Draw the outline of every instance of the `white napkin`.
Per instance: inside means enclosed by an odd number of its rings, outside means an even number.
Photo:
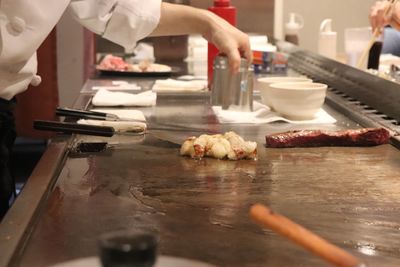
[[[91,120],[81,119],[76,122],[79,124],[113,127],[116,132],[141,132],[145,130],[147,126],[145,122],[125,121],[113,121],[95,120]],[[126,109],[122,110],[110,109],[92,109],[92,111],[102,112],[117,115],[119,118],[129,120],[129,119],[136,120],[141,120],[146,121],[144,114],[138,110],[132,110]]]
[[[112,92],[103,89],[98,91],[95,95],[92,100],[92,104],[96,106],[152,106],[156,104],[156,97],[157,97],[156,93],[150,91],[146,91],[141,93],[136,94],[121,92]]]
[[[146,60],[152,62],[156,61],[155,60],[154,53],[154,49],[153,45],[148,43],[140,42],[134,49],[133,51],[135,55],[131,60],[132,60],[132,63],[138,63],[141,61]]]
[[[255,101],[253,104],[253,112],[245,112],[228,110],[224,110],[219,106],[213,106],[212,108],[218,119],[220,123],[241,123],[258,124],[269,123],[279,121],[284,121],[289,123],[298,124],[331,124],[337,122],[334,118],[321,108],[317,113],[314,119],[310,120],[295,121],[287,119],[283,117],[279,114],[275,112],[271,111],[269,107]]]
[[[156,80],[155,84],[153,86],[152,90],[155,92],[182,92],[189,91],[187,92],[201,91],[206,89],[207,87],[207,81],[205,80],[195,80],[187,81],[171,79],[167,79],[165,80]]]
[[[112,81],[112,84],[110,85],[106,85],[94,86],[93,85],[92,90],[99,90],[103,89],[108,90],[115,90],[119,91],[128,90],[141,90],[141,87],[139,86],[135,83],[130,83],[126,81]]]

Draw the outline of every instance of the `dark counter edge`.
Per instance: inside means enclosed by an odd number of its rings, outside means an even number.
[[[66,140],[58,140],[56,137],[48,146],[46,151],[35,168],[17,199],[4,218],[0,225],[0,267],[14,266],[18,264],[18,258],[31,234],[41,210],[50,195],[51,190],[58,176],[61,169],[62,163],[66,158],[70,139]]]

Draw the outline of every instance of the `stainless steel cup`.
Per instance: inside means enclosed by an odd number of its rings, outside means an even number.
[[[223,56],[217,56],[214,61],[213,70],[213,80],[211,96],[211,104],[215,106],[222,106],[222,109],[226,109],[244,111],[253,111],[253,77],[254,73],[252,68],[250,68],[247,60],[242,57],[240,67],[238,73],[234,74],[230,71],[227,57]]]

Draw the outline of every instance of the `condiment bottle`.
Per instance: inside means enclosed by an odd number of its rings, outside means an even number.
[[[227,21],[234,26],[236,26],[236,8],[230,4],[230,0],[214,0],[214,5],[208,9],[210,11],[221,17]],[[212,79],[213,75],[213,63],[216,56],[218,55],[219,51],[213,44],[209,43],[208,46],[208,80],[209,88],[211,88]]]
[[[304,25],[304,21],[301,15],[294,13],[290,13],[289,17],[289,21],[285,25],[285,41],[298,45],[299,45],[299,33],[300,29],[302,29]]]
[[[215,57],[214,64],[214,72],[211,96],[211,102],[213,106],[221,106],[223,110],[229,109],[249,112],[253,111],[253,76],[254,72],[252,67],[249,67],[248,61],[242,57],[238,73],[233,74],[229,69],[227,56],[219,56]]]
[[[326,19],[324,20],[323,20],[320,26],[319,38],[318,43],[318,51],[321,55],[334,59],[336,59],[337,47],[337,33],[332,31],[332,19]]]

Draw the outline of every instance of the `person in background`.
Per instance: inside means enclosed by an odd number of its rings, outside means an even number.
[[[383,41],[382,54],[392,54],[400,57],[400,5],[396,1],[392,10],[392,11],[385,15],[385,10],[389,7],[390,3],[387,1],[377,1],[371,8],[369,16],[371,26],[373,32],[376,28],[383,29]]]
[[[26,90],[29,85],[37,86],[42,80],[36,73],[37,69],[36,51],[47,36],[57,23],[66,9],[70,10],[75,18],[84,26],[95,33],[124,47],[126,51],[133,51],[137,41],[147,36],[155,36],[178,35],[195,33],[200,34],[209,41],[215,44],[218,49],[228,57],[231,69],[234,73],[239,69],[241,53],[251,62],[252,56],[248,36],[214,14],[208,11],[187,6],[167,3],[161,3],[161,0],[85,0],[2,0],[0,6],[0,130],[0,221],[8,209],[10,198],[14,192],[15,184],[8,168],[10,151],[16,135],[15,130],[13,112],[15,95]]]

